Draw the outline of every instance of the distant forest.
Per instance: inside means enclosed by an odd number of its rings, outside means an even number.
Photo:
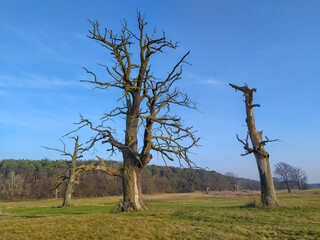
[[[67,175],[66,162],[59,161],[43,160],[14,160],[10,159],[0,161],[0,200],[7,200],[34,199],[59,197],[63,197],[63,190],[64,186],[62,184],[56,191],[55,188],[59,176]],[[225,176],[214,171],[208,171],[201,169],[192,169],[149,165],[143,170],[142,179],[142,190],[144,194],[161,193],[177,193],[199,191],[205,191],[208,186],[209,191],[242,190],[258,190],[260,187],[259,182],[253,180],[236,178]],[[79,184],[75,188],[73,195],[75,197],[99,197],[122,194],[122,183],[120,178],[111,176],[99,171],[90,171],[83,174],[80,178]],[[116,161],[105,161],[106,165],[116,168],[120,167],[121,163]],[[97,162],[94,160],[80,161],[79,160],[78,165],[93,163]]]

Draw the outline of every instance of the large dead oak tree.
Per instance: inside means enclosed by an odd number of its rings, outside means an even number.
[[[247,126],[248,132],[246,140],[240,140],[237,134],[237,139],[243,144],[246,151],[246,153],[241,156],[247,155],[253,153],[255,156],[259,172],[261,188],[261,201],[264,206],[272,207],[278,205],[276,197],[275,190],[271,173],[270,165],[269,160],[269,156],[268,152],[263,148],[267,142],[278,141],[276,140],[269,140],[266,136],[266,140],[263,140],[263,131],[259,132],[256,128],[254,115],[253,111],[253,107],[261,107],[257,104],[253,104],[253,94],[257,90],[254,88],[250,89],[246,84],[242,87],[237,86],[232,84],[228,84],[236,90],[243,92],[245,97],[246,119]],[[249,146],[248,139],[249,135],[252,143],[251,149]]]
[[[114,62],[114,66],[105,66],[109,78],[105,80],[99,80],[96,74],[85,68],[86,72],[91,75],[92,79],[82,81],[93,84],[96,88],[103,89],[116,88],[120,90],[120,97],[117,101],[119,105],[103,115],[101,125],[96,126],[88,119],[81,117],[79,129],[87,125],[96,133],[92,140],[92,145],[101,140],[103,144],[110,144],[109,151],[113,152],[117,150],[121,152],[123,157],[123,167],[119,169],[108,169],[106,173],[122,177],[123,184],[123,210],[147,210],[141,196],[141,170],[149,163],[153,156],[154,151],[165,160],[185,160],[190,166],[194,163],[188,157],[190,148],[196,146],[199,139],[195,137],[192,127],[183,126],[181,118],[172,113],[172,107],[177,106],[195,109],[195,105],[186,94],[173,86],[181,77],[183,64],[189,52],[180,59],[164,77],[155,76],[151,69],[150,62],[154,55],[169,49],[175,49],[178,44],[168,41],[164,33],[158,37],[155,28],[150,34],[145,32],[147,23],[139,11],[137,15],[138,24],[136,30],[130,30],[124,21],[120,33],[115,33],[111,30],[105,29],[101,30],[98,21],[90,21],[92,28],[89,32],[88,37],[96,41],[112,55]],[[115,132],[105,123],[109,118],[125,119],[124,140],[117,140]],[[139,146],[137,140],[142,141]]]

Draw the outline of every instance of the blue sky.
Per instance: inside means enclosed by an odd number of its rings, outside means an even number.
[[[102,78],[108,77],[97,63],[111,64],[111,56],[92,40],[85,38],[90,25],[87,19],[98,19],[102,26],[119,31],[121,22],[125,17],[131,27],[136,26],[136,8],[145,13],[150,31],[155,25],[159,31],[164,30],[168,38],[181,43],[177,51],[169,51],[153,61],[154,71],[160,74],[169,71],[168,67],[190,50],[188,61],[193,65],[185,66],[183,77],[177,85],[196,99],[200,111],[178,110],[187,124],[192,124],[198,131],[202,146],[194,150],[193,160],[200,166],[223,173],[231,171],[242,177],[258,179],[258,172],[253,155],[240,157],[244,150],[236,139],[235,134],[245,137],[246,133],[243,97],[228,86],[229,82],[240,85],[245,83],[258,89],[253,101],[262,105],[255,109],[257,128],[271,139],[278,138],[282,141],[266,145],[272,167],[275,163],[283,161],[306,170],[311,182],[320,182],[319,124],[320,120],[319,106],[320,102],[320,47],[320,1],[314,1],[181,1],[67,1],[63,0],[35,1],[3,0],[0,4],[0,158],[29,159],[60,158],[60,154],[40,148],[40,146],[60,147],[59,138],[76,127],[72,123],[79,121],[79,113],[91,119],[98,119],[105,110],[112,108],[118,95],[116,91],[92,91],[91,86],[78,82],[87,77],[82,67],[86,67],[95,72]],[[119,121],[113,124],[118,128],[118,138],[122,137],[123,122]],[[96,148],[101,157],[109,157],[100,146]],[[90,132],[82,131],[80,137],[85,140],[90,136]],[[164,164],[161,160],[154,158],[152,164]],[[95,153],[88,153],[86,158],[93,158]],[[122,159],[119,153],[115,158]]]

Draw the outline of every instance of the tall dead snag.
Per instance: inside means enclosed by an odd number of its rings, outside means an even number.
[[[170,110],[175,106],[185,107],[195,109],[195,104],[191,102],[188,96],[173,86],[181,77],[183,64],[189,52],[182,57],[165,76],[155,76],[151,69],[150,61],[156,53],[161,53],[167,50],[176,48],[177,44],[168,41],[164,33],[157,37],[156,28],[149,35],[145,30],[147,23],[139,11],[137,17],[138,22],[136,31],[128,29],[127,22],[123,22],[121,31],[117,34],[110,30],[105,29],[101,31],[98,22],[91,21],[92,29],[87,36],[98,43],[110,53],[115,63],[112,67],[104,66],[109,76],[106,81],[99,80],[95,73],[84,68],[93,79],[82,81],[94,84],[95,88],[104,89],[114,88],[119,89],[120,97],[117,101],[119,105],[109,112],[105,113],[99,126],[94,126],[90,119],[81,118],[79,129],[88,125],[96,134],[92,141],[92,145],[100,140],[105,144],[111,145],[109,151],[121,151],[123,158],[123,166],[120,170],[123,183],[123,203],[125,210],[147,210],[141,196],[141,171],[152,159],[152,151],[157,152],[165,160],[183,159],[191,166],[192,162],[188,156],[190,148],[197,145],[199,139],[195,137],[192,127],[184,127],[179,116],[173,115]],[[120,121],[125,118],[125,131],[123,140],[117,140],[115,131],[106,125],[106,121],[111,118]],[[139,146],[137,140],[142,141]]]
[[[79,184],[79,177],[84,173],[87,171],[95,170],[96,166],[92,164],[88,165],[83,165],[77,166],[77,159],[81,158],[84,151],[89,150],[85,148],[82,148],[82,144],[79,144],[79,136],[71,138],[75,141],[73,153],[70,153],[66,152],[66,147],[65,143],[61,140],[64,146],[63,150],[53,148],[45,147],[44,148],[60,152],[63,156],[68,156],[72,159],[69,161],[65,161],[67,164],[67,168],[68,174],[65,176],[59,176],[56,187],[56,190],[61,184],[65,184],[64,200],[63,201],[62,207],[70,207],[71,205],[71,199],[75,184]]]
[[[257,104],[253,104],[253,94],[257,90],[254,88],[250,89],[246,84],[242,87],[237,86],[232,84],[228,84],[232,87],[237,91],[238,90],[244,93],[245,98],[246,114],[246,121],[248,129],[248,132],[246,140],[240,140],[237,134],[237,139],[243,144],[246,151],[242,156],[252,153],[255,155],[256,160],[259,172],[261,188],[261,198],[263,206],[272,207],[278,205],[275,192],[269,161],[269,156],[268,152],[263,148],[267,142],[278,141],[276,140],[269,140],[266,136],[266,140],[263,140],[263,131],[260,132],[256,129],[254,116],[253,111],[253,107],[261,107]],[[249,135],[252,143],[252,148],[249,147],[248,139]]]

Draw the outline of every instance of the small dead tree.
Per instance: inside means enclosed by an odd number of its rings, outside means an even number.
[[[92,84],[97,88],[105,90],[111,88],[120,90],[119,105],[109,112],[105,113],[100,126],[94,126],[90,119],[81,118],[79,129],[87,125],[96,133],[92,140],[92,145],[99,141],[110,146],[109,151],[113,152],[117,150],[121,152],[123,157],[123,167],[118,170],[109,168],[108,173],[115,173],[123,179],[123,202],[124,210],[147,210],[141,195],[141,171],[149,163],[153,156],[151,152],[156,152],[165,160],[173,161],[177,159],[186,161],[190,167],[193,163],[189,158],[189,149],[196,146],[199,139],[195,137],[192,127],[183,126],[180,116],[171,113],[174,106],[196,109],[195,105],[186,94],[173,86],[182,77],[182,66],[189,52],[182,57],[164,77],[155,76],[151,69],[150,62],[154,55],[169,49],[175,49],[177,44],[168,41],[164,33],[158,37],[156,29],[149,35],[146,31],[147,23],[139,11],[137,17],[137,31],[129,29],[126,22],[122,23],[122,30],[117,34],[110,30],[105,29],[101,31],[98,21],[90,21],[92,28],[87,36],[98,43],[110,53],[115,63],[113,67],[104,66],[110,78],[105,81],[98,80],[96,74],[84,68],[93,80],[82,80]],[[108,119],[125,120],[124,139],[117,141],[115,131],[105,124]],[[140,139],[142,144],[138,145]]]
[[[257,90],[254,88],[250,89],[246,84],[242,87],[237,86],[232,84],[228,84],[237,91],[243,92],[245,99],[246,116],[246,120],[248,131],[246,139],[242,140],[236,135],[239,142],[243,143],[246,153],[240,155],[244,156],[253,153],[255,156],[259,172],[261,188],[261,199],[263,206],[272,207],[278,205],[275,192],[271,171],[269,160],[269,156],[268,152],[263,147],[269,142],[278,141],[278,139],[274,140],[270,140],[265,136],[266,140],[263,140],[263,131],[259,132],[256,128],[254,115],[253,112],[253,107],[261,107],[257,104],[253,104],[253,94]],[[253,147],[249,147],[248,139],[250,135],[252,146]]]
[[[292,166],[289,174],[291,181],[296,184],[299,190],[305,189],[307,185],[307,181],[308,179],[307,175],[305,171],[298,167],[294,167]]]
[[[291,179],[290,178],[290,174],[292,171],[292,166],[284,162],[280,162],[280,163],[275,164],[275,167],[274,174],[280,178],[286,185],[289,194],[290,192],[291,194],[291,188],[290,183]]]
[[[70,153],[66,151],[66,145],[61,139],[61,141],[63,145],[63,150],[53,148],[45,147],[46,149],[60,152],[62,156],[68,156],[72,159],[70,161],[64,160],[66,161],[62,161],[67,163],[67,167],[66,171],[68,172],[67,175],[61,176],[58,177],[57,185],[55,187],[56,190],[61,184],[65,184],[64,200],[63,201],[62,207],[68,207],[72,206],[71,203],[72,194],[74,190],[74,186],[79,183],[79,177],[87,171],[91,171],[96,169],[96,166],[93,164],[86,165],[82,165],[78,166],[77,164],[77,160],[81,158],[83,153],[83,152],[88,150],[88,148],[82,148],[83,144],[79,144],[79,138],[78,136],[76,137],[69,137],[73,139],[74,139],[75,143],[74,144],[74,149],[73,153]]]

